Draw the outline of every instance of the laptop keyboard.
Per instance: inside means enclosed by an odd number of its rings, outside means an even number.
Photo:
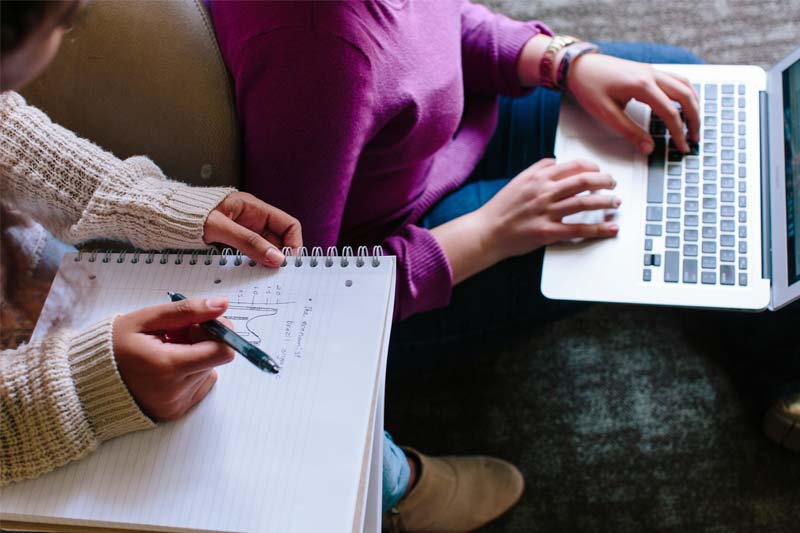
[[[655,282],[733,286],[748,286],[748,259],[746,179],[746,132],[745,85],[729,83],[693,85],[700,98],[701,124],[699,144],[690,143],[691,153],[685,155],[676,148],[663,121],[653,114],[650,129],[656,147],[648,159],[646,221],[645,228],[643,282]]]

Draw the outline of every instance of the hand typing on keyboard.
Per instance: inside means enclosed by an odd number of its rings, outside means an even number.
[[[656,145],[650,134],[630,119],[623,111],[629,100],[635,99],[650,106],[655,114],[662,119],[678,150],[688,154],[691,150],[688,140],[695,143],[699,142],[700,112],[698,97],[689,81],[677,75],[655,70],[649,65],[598,54],[589,54],[576,59],[569,71],[567,86],[580,104],[586,111],[618,132],[646,154],[650,154]],[[688,128],[684,132],[684,120]]]

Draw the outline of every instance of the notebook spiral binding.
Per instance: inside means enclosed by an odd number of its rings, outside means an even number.
[[[123,263],[128,259],[130,264],[144,263],[151,264],[157,260],[160,264],[168,264],[171,257],[176,265],[182,264],[186,256],[190,265],[195,265],[201,262],[205,265],[212,265],[217,256],[219,265],[226,265],[231,258],[235,266],[243,266],[245,258],[240,251],[225,247],[220,254],[216,249],[185,251],[157,251],[95,250],[87,252],[78,251],[75,261],[80,263],[85,257],[88,262],[93,263],[99,260],[104,263],[110,263],[113,254],[117,254],[116,263]],[[312,247],[310,255],[306,246],[299,248],[296,253],[289,247],[284,247],[282,251],[286,258],[280,267],[294,266],[300,268],[306,261],[312,268],[322,264],[327,268],[333,267],[337,259],[341,267],[347,267],[352,260],[357,268],[363,267],[368,263],[373,267],[380,267],[380,259],[384,254],[381,246],[375,245],[370,256],[368,246],[359,246],[354,254],[352,246],[343,247],[340,255],[338,248],[334,246],[328,247],[326,252],[319,246]],[[256,261],[249,259],[246,264],[251,267],[258,265]]]

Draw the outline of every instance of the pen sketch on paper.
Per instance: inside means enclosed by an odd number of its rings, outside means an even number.
[[[296,357],[301,356],[307,329],[309,325],[312,309],[312,298],[303,298],[306,302],[299,304],[294,297],[290,296],[282,285],[276,284],[263,287],[254,286],[239,290],[236,295],[232,295],[225,317],[233,323],[235,332],[254,345],[262,347],[267,336],[274,342],[279,342],[277,357],[281,366],[289,356]]]

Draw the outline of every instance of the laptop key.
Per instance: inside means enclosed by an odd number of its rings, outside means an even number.
[[[717,130],[705,128],[703,132],[703,139],[706,140],[714,140],[717,138],[716,131]]]
[[[668,166],[668,175],[673,176],[679,176],[682,174],[682,170],[680,165],[676,164],[671,164],[669,165]]]
[[[720,285],[734,285],[735,281],[735,269],[734,265],[720,265]]]
[[[734,107],[734,98],[732,97],[722,97],[721,102],[721,106],[724,108]]]
[[[729,190],[724,190],[721,194],[721,202],[726,203],[733,203],[735,198],[735,195],[733,191]]]
[[[670,219],[679,219],[680,217],[680,209],[679,207],[669,206],[671,207],[667,207],[667,218]]]
[[[668,193],[667,196],[667,203],[675,205],[676,204],[680,204],[681,200],[681,196],[680,193]]]
[[[706,167],[716,167],[717,165],[717,160],[716,156],[704,156],[703,159],[703,165]]]
[[[675,251],[665,251],[664,266],[664,281],[667,282],[674,283],[678,282],[679,276],[679,252]]]
[[[747,236],[747,227],[743,225],[739,227],[739,238],[741,239],[745,239]]]
[[[740,257],[739,262],[739,269],[742,270],[746,270],[747,268],[747,258],[745,257]]]
[[[716,99],[718,94],[717,89],[717,85],[708,83],[704,85],[705,94],[704,97],[706,99]]]
[[[703,194],[706,195],[716,195],[717,193],[717,188],[716,184],[712,183],[707,183],[703,185]]]
[[[746,241],[740,241],[739,243],[738,250],[740,254],[746,254],[747,252],[747,245]]]
[[[738,113],[738,119],[740,122],[744,122],[746,119],[746,111],[742,110],[741,109]]]
[[[702,215],[702,220],[704,224],[715,224],[717,220],[716,212],[714,211],[704,211]]]
[[[680,246],[680,240],[678,236],[670,235],[672,236],[667,236],[665,240],[665,248],[670,249],[678,249]]]
[[[664,189],[665,140],[660,137],[654,137],[654,143],[655,147],[648,160],[647,197],[648,203],[663,203]]]
[[[684,240],[688,242],[696,242],[698,239],[698,231],[695,229],[688,229],[684,230]]]
[[[742,286],[746,286],[747,284],[747,274],[745,273],[740,273],[739,276],[739,285]]]
[[[740,95],[744,95],[745,93],[745,85],[743,84],[739,84],[738,87],[738,94]]]
[[[746,104],[746,99],[743,97],[739,97],[738,100],[738,106],[740,109],[745,108]]]
[[[689,169],[694,170],[699,168],[699,159],[695,157],[686,157],[685,159],[684,157],[685,165],[686,169]]]
[[[666,233],[671,234],[675,234],[680,232],[680,223],[677,221],[671,220],[666,222]]]
[[[746,206],[746,196],[742,195],[739,196],[738,206],[741,208],[745,208]]]
[[[653,261],[653,266],[659,267],[660,265],[661,267],[661,254],[654,254]]]
[[[733,123],[727,122],[723,122],[720,129],[723,134],[733,134],[735,130],[734,125]]]
[[[741,136],[745,136],[746,134],[746,125],[744,124],[740,124],[738,128],[739,135]]]
[[[722,150],[720,156],[722,161],[733,161],[735,156],[734,150]],[[731,175],[733,173],[732,169],[731,171]]]
[[[652,251],[653,247],[653,240],[649,238],[646,238],[644,242],[644,249],[647,251]]]
[[[714,256],[703,256],[702,259],[702,268],[707,269],[715,269],[716,267],[716,257]]]
[[[652,274],[650,269],[643,269],[643,281],[647,282],[651,281],[652,275]]]
[[[721,113],[721,116],[722,120],[726,120],[730,121],[734,120],[734,110],[732,109],[723,109]]]
[[[717,112],[717,104],[714,102],[706,102],[704,105],[704,112],[708,114],[716,114]]]
[[[685,178],[686,183],[693,184],[695,184],[699,182],[699,174],[696,172],[687,172]]]
[[[698,254],[698,248],[696,244],[685,244],[683,248],[684,254],[685,256],[690,257],[696,257]]]
[[[720,223],[720,231],[725,232],[734,232],[735,230],[735,223],[733,220],[729,219],[722,219]]]
[[[643,265],[646,266],[652,266],[654,263],[654,254],[644,254],[643,259]]]
[[[708,116],[704,116],[703,121],[703,125],[707,128],[712,128],[717,126],[717,119],[714,115],[710,115]]]
[[[721,91],[723,95],[732,95],[734,92],[734,85],[732,84],[723,84],[721,87]]]
[[[697,227],[699,222],[698,217],[697,215],[688,214],[684,216],[684,225],[688,227]]]
[[[690,213],[696,213],[699,209],[699,202],[695,200],[687,200],[684,205],[686,211]]]
[[[733,175],[735,166],[733,163],[722,163],[721,168],[721,174],[726,175]]]
[[[724,189],[733,189],[734,187],[734,178],[724,177],[721,180],[721,187]]]
[[[682,186],[682,184],[681,180],[672,178],[668,180],[667,187],[668,190],[680,190]]]
[[[704,197],[702,201],[703,210],[704,209],[716,209],[717,204],[716,203],[716,198],[712,197]]]
[[[646,232],[645,232],[647,236],[662,236],[662,226],[659,224],[647,224],[646,227]]]
[[[683,283],[697,283],[697,261],[694,259],[683,259]]]
[[[702,229],[702,237],[705,239],[715,239],[716,237],[716,228],[712,226],[703,226]]]
[[[738,163],[741,164],[745,164],[746,162],[746,156],[745,152],[740,152],[738,155]]]
[[[730,136],[725,136],[721,137],[720,142],[721,146],[725,148],[730,148],[735,146],[735,141],[734,137]]]
[[[716,284],[716,276],[715,272],[711,272],[705,271],[701,273],[701,282],[704,284]]]
[[[738,175],[740,179],[746,177],[746,167],[742,166],[739,167]]]
[[[716,169],[704,169],[703,174],[703,180],[706,181],[711,181],[716,180],[717,176],[717,174]]]
[[[731,263],[735,262],[735,254],[733,250],[728,249],[724,249],[720,251],[720,263]]]
[[[745,150],[746,148],[746,140],[744,137],[740,137],[739,140],[738,144],[738,148],[741,150]]]
[[[738,215],[738,221],[741,223],[746,223],[747,219],[746,211],[740,211]]]
[[[685,194],[687,198],[698,198],[699,196],[699,188],[695,186],[687,186],[685,190]]]
[[[746,191],[746,181],[740,181],[738,187],[738,191],[741,193],[745,193]]]
[[[651,221],[661,221],[663,216],[663,208],[660,206],[655,206],[649,205],[646,209],[646,220]]]
[[[723,234],[721,235],[720,236],[720,246],[725,247],[733,247],[735,244],[735,239],[734,235],[730,234]]]
[[[705,255],[706,253],[711,254],[716,253],[716,242],[712,241],[703,241],[702,244],[702,251]]]

